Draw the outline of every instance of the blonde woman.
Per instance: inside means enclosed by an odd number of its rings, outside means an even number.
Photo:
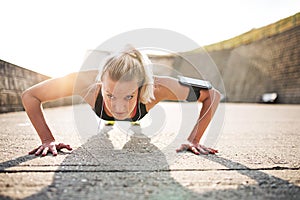
[[[188,143],[182,145],[177,151],[189,150],[195,154],[214,154],[218,151],[199,144],[200,139],[211,120],[218,106],[220,99],[220,93],[215,89],[202,89],[198,87],[189,87],[179,83],[177,79],[169,77],[154,76],[147,65],[149,64],[149,59],[134,48],[130,48],[113,55],[106,60],[101,71],[93,70],[73,73],[60,78],[51,79],[37,84],[23,92],[22,99],[24,107],[31,121],[41,140],[41,145],[28,153],[32,154],[44,156],[49,152],[56,156],[58,150],[65,148],[72,151],[70,145],[62,143],[56,143],[55,139],[45,120],[42,110],[42,103],[64,97],[75,95],[80,95],[91,107],[100,118],[106,120],[122,120],[137,121],[141,119],[159,102],[165,100],[173,100],[177,101],[182,100],[194,101],[202,102],[203,106],[199,115],[198,120],[188,138]],[[196,98],[192,98],[194,91]],[[77,83],[75,91],[75,82]],[[87,89],[90,92],[86,93]]]

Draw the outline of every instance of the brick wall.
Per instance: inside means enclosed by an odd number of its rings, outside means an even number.
[[[11,112],[16,111],[20,111],[24,110],[22,105],[21,96],[22,92],[26,89],[33,85],[50,78],[51,77],[45,76],[40,74],[23,68],[7,62],[0,59],[0,113]],[[44,104],[43,107],[50,107],[66,105],[72,103],[72,98],[64,98],[66,99],[61,99],[54,102]]]

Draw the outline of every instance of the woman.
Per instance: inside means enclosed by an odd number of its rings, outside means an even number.
[[[193,88],[180,84],[178,80],[170,77],[153,76],[147,65],[149,63],[149,59],[134,48],[131,48],[109,57],[104,63],[102,71],[95,70],[73,73],[63,77],[51,79],[40,83],[24,91],[22,95],[22,99],[24,107],[29,117],[41,140],[42,144],[28,153],[32,154],[45,156],[49,152],[56,156],[58,150],[65,148],[72,151],[70,145],[62,143],[57,144],[44,118],[41,105],[44,102],[73,95],[80,95],[93,109],[98,116],[105,120],[128,120],[135,121],[139,120],[146,115],[149,110],[162,100],[190,100],[192,92],[196,92],[196,100],[203,104],[198,120],[188,139],[189,143],[181,145],[177,152],[185,150],[189,150],[195,154],[214,154],[218,151],[199,144],[200,139],[211,120],[216,110],[220,100],[220,93],[215,89],[206,90],[198,88]],[[76,90],[74,90],[75,86],[75,82],[81,84],[76,84]]]

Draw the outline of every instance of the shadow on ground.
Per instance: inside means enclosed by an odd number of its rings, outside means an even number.
[[[150,139],[143,135],[140,128],[136,127],[131,127],[134,133],[128,142],[124,145],[123,149],[115,150],[106,133],[111,129],[107,127],[99,134],[94,136],[81,147],[66,157],[66,158],[55,173],[52,184],[37,193],[25,199],[299,199],[300,195],[300,188],[297,186],[286,181],[258,170],[250,169],[240,163],[234,162],[224,158],[213,155],[205,156],[205,158],[214,162],[221,164],[230,170],[235,171],[250,178],[255,180],[259,184],[253,185],[240,185],[237,189],[215,190],[203,193],[198,193],[188,189],[175,180],[171,175],[165,155],[160,150],[150,143]],[[21,163],[36,158],[33,156],[24,156],[0,164],[3,173],[7,167],[16,166]],[[0,196],[0,199],[10,199],[10,197]]]

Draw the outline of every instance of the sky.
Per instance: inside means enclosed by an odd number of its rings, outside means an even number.
[[[264,26],[295,14],[300,11],[300,0],[294,0],[179,0],[104,0],[43,0],[0,0],[0,23],[1,27],[0,36],[0,59],[49,76],[58,77],[79,70],[88,52],[114,36],[132,30],[144,28],[154,28],[171,30],[184,35],[202,46],[214,43],[234,37],[255,28]]]

